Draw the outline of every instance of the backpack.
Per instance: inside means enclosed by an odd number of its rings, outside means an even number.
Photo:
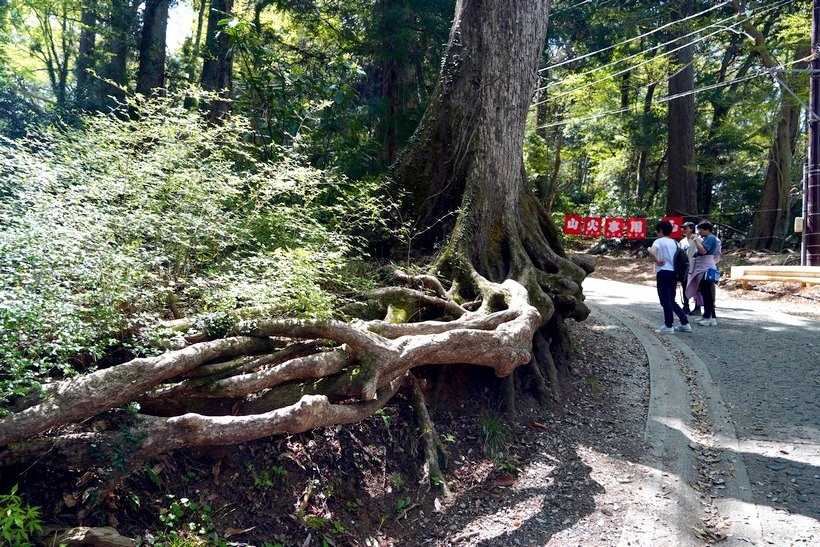
[[[689,262],[689,257],[684,249],[678,248],[675,253],[673,262],[675,275],[678,281],[685,284],[688,276]]]

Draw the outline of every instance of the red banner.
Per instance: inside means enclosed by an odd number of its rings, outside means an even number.
[[[602,233],[603,227],[603,219],[599,217],[585,217],[583,221],[582,235],[589,237],[600,237]]]
[[[606,218],[605,225],[605,229],[604,233],[605,237],[613,239],[618,238],[622,238],[623,236],[625,225],[623,218],[614,217]]]
[[[625,238],[630,239],[647,239],[649,227],[649,219],[640,217],[623,218],[619,217],[585,217],[581,215],[565,214],[563,231],[567,235],[578,235],[588,237],[603,237],[611,239]],[[674,238],[679,238],[683,237],[682,231],[683,217],[665,217],[661,219],[672,223],[673,230],[670,236]]]
[[[683,223],[683,217],[665,217],[661,220],[669,221],[672,225],[673,229],[669,237],[676,239],[679,239],[683,237],[683,233],[681,227]]]
[[[566,214],[564,222],[564,233],[568,235],[580,235],[582,226],[582,217],[579,215],[572,215]]]
[[[633,217],[626,220],[626,237],[629,239],[645,239],[647,232],[647,218],[641,218]]]

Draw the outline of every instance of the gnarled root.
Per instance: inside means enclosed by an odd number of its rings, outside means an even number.
[[[421,305],[434,307],[453,320],[395,324],[385,321],[355,322],[291,320],[240,322],[228,338],[200,343],[153,358],[142,358],[80,377],[52,383],[0,421],[0,466],[22,463],[50,451],[60,451],[67,467],[102,466],[113,461],[112,450],[120,450],[127,460],[121,473],[134,468],[147,458],[182,447],[231,444],[268,436],[360,420],[384,405],[410,370],[423,365],[475,365],[492,368],[497,376],[506,376],[531,360],[532,337],[542,321],[539,312],[528,302],[526,289],[512,280],[486,291],[493,303],[469,312],[442,293],[424,296],[446,302],[445,307],[425,301]],[[119,406],[138,411],[135,401],[154,414],[110,412]],[[96,416],[94,432],[80,424]]]

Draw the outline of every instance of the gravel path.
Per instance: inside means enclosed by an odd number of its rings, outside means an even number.
[[[632,491],[641,502],[631,510],[619,542],[623,545],[701,545],[706,541],[723,541],[723,545],[820,545],[820,329],[820,322],[780,313],[772,303],[718,300],[718,327],[695,327],[693,334],[657,335],[653,331],[663,319],[654,288],[591,278],[585,282],[585,291],[594,313],[612,316],[628,326],[646,349],[650,362],[651,393],[646,435],[647,451],[643,464],[647,467],[640,490]]]

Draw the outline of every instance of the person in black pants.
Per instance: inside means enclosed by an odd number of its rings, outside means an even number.
[[[667,221],[659,221],[655,227],[658,237],[648,250],[655,262],[656,282],[659,300],[664,312],[664,324],[655,331],[664,334],[675,334],[675,332],[691,332],[692,328],[689,324],[688,316],[677,303],[675,295],[678,282],[674,269],[674,257],[678,248],[677,243],[669,237],[673,229],[671,223]],[[680,321],[680,325],[673,327],[674,315],[677,315]]]
[[[697,248],[697,261],[693,272],[701,274],[698,285],[698,289],[703,299],[703,317],[698,321],[698,325],[705,326],[717,326],[715,310],[715,284],[707,280],[705,274],[709,268],[715,268],[720,254],[720,242],[712,232],[713,225],[707,221],[702,221],[697,227],[700,238],[692,240]]]

